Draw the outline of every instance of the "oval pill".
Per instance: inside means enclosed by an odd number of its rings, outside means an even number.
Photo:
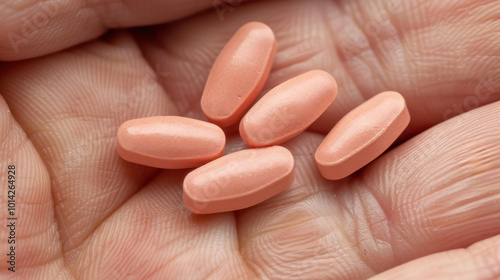
[[[201,100],[201,107],[204,113],[210,121],[220,126],[225,127],[232,125],[238,122],[262,89],[267,79],[276,54],[276,40],[273,31],[265,24],[258,22],[251,22],[242,26],[233,36],[225,46],[215,61],[208,77],[207,82]]]
[[[396,92],[387,91],[378,94],[354,109],[342,118],[333,128],[320,145],[315,154],[315,159],[321,174],[325,179],[335,180],[345,178],[370,162],[379,156],[391,146],[408,125],[410,120],[410,116],[403,96]]]
[[[318,70],[313,70],[295,77],[282,83],[274,88],[266,94],[249,110],[240,123],[240,134],[244,142],[250,147],[259,147],[275,145],[282,143],[296,136],[308,128],[314,121],[318,119],[333,102],[337,95],[337,85],[335,80],[331,75],[324,71]]]
[[[183,199],[186,206],[194,213],[205,214],[238,210],[255,205],[283,191],[294,182],[294,159],[291,153],[286,148],[278,146],[255,149],[251,149],[235,152],[217,159],[190,172],[185,178],[183,188]]]
[[[123,123],[120,127],[117,134],[117,150],[119,155],[126,160],[132,162],[154,167],[169,169],[177,169],[197,167],[223,155],[226,138],[222,129],[215,125],[207,122],[178,116],[157,116],[130,120]]]

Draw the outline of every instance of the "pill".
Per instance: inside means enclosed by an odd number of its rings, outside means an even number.
[[[294,180],[294,159],[291,153],[286,148],[279,146],[272,146],[263,148],[243,150],[226,155],[194,170],[185,177],[183,188],[183,200],[188,209],[195,213],[204,214],[232,211],[249,207],[259,203],[285,190]]]
[[[178,116],[157,116],[130,120],[123,123],[120,127],[117,134],[117,150],[119,155],[125,160],[136,163],[159,168],[172,169],[177,169],[197,167],[223,155],[226,138],[222,129],[215,125],[207,122]]]
[[[276,40],[273,31],[265,24],[258,22],[251,22],[242,26],[233,36],[225,46],[216,59],[208,77],[201,99],[201,109],[210,121],[220,126],[225,127],[230,126],[238,122],[262,89],[268,77],[276,52]]]
[[[410,116],[402,95],[396,92],[387,91],[378,94],[351,111],[346,115],[336,124],[323,141],[318,148],[315,154],[315,160],[322,176],[327,179],[334,180],[341,179],[346,177],[363,167],[387,150],[408,125],[410,120]]]
[[[319,70],[313,70],[300,75],[288,80],[277,86],[264,95],[247,113],[241,120],[239,129],[241,137],[248,147],[259,147],[275,145],[282,143],[298,135],[306,129],[323,114],[326,109],[332,104],[336,97],[337,93],[337,85],[335,80],[329,73]]]

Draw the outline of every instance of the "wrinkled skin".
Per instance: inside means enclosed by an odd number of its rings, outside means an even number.
[[[50,7],[31,0],[0,2],[0,116],[1,220],[7,221],[7,165],[16,164],[16,274],[7,270],[7,226],[0,227],[1,279],[361,279],[373,276],[377,279],[429,279],[436,276],[458,279],[495,279],[500,277],[500,36],[500,1],[440,0],[248,1],[214,9],[212,0],[156,1],[48,1]],[[340,90],[336,102],[310,130],[285,144],[296,158],[296,181],[285,192],[256,206],[240,211],[209,215],[193,215],[182,204],[182,180],[188,170],[160,170],[125,162],[116,153],[116,130],[127,119],[158,115],[180,115],[203,119],[198,102],[211,65],[221,48],[240,25],[253,20],[265,22],[274,29],[279,43],[277,57],[265,90],[298,74],[313,69],[328,70],[337,80]],[[395,146],[363,169],[342,181],[328,181],[320,177],[312,155],[326,133],[342,116],[368,98],[383,90],[397,90],[405,96],[412,116],[410,126]],[[235,134],[228,138],[229,151],[245,147]],[[137,26],[152,26],[128,30]]]

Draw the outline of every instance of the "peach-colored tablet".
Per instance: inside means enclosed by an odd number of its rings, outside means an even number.
[[[124,159],[132,162],[154,167],[170,169],[177,169],[197,167],[219,157],[223,154],[225,143],[225,135],[221,128],[215,125],[210,123],[188,118],[176,116],[158,116],[129,120],[120,126],[117,135],[118,142],[117,149],[120,156]]]
[[[294,159],[292,155],[286,148],[278,146],[264,148],[243,150],[222,157],[196,169],[185,177],[183,188],[184,192],[183,197],[185,205],[194,213],[205,214],[238,210],[255,205],[281,192],[291,185],[294,179]]]
[[[397,138],[402,133],[409,123],[410,117],[403,96],[396,92],[383,92],[373,97],[354,109],[342,118],[333,128],[320,145],[315,154],[315,159],[322,176],[331,180],[341,179],[348,176],[364,166],[382,154]]]
[[[329,73],[319,70],[312,70],[282,83],[270,91],[265,95],[249,110],[240,123],[240,134],[244,142],[250,147],[259,147],[276,145],[286,141],[296,136],[302,132],[321,116],[322,113],[332,104],[336,97],[337,93],[337,85],[335,80]]]
[[[276,53],[276,41],[273,31],[265,24],[258,22],[251,22],[242,26],[233,36],[223,49],[215,61],[208,78],[201,100],[201,106],[204,113],[210,121],[222,127],[226,127],[237,123],[261,91],[268,76]]]

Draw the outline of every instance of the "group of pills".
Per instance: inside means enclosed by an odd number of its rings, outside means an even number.
[[[201,107],[209,122],[176,116],[158,116],[129,120],[121,125],[117,133],[119,155],[127,161],[160,168],[173,169],[196,168],[185,177],[183,187],[183,199],[186,206],[194,213],[204,214],[238,210],[255,205],[281,192],[291,185],[294,180],[294,158],[288,149],[278,145],[300,134],[316,121],[335,100],[337,93],[337,84],[330,74],[320,70],[312,70],[282,83],[268,92],[254,104],[268,77],[277,49],[274,33],[267,25],[257,22],[251,22],[242,26],[229,41],[218,56],[210,72],[201,100]],[[334,180],[344,178],[366,165],[384,152],[392,144],[408,125],[410,118],[403,96],[396,92],[382,92],[355,108],[338,122],[317,149],[315,159],[321,175],[327,179]],[[239,123],[240,136],[249,148],[223,156],[226,138],[222,128]]]

